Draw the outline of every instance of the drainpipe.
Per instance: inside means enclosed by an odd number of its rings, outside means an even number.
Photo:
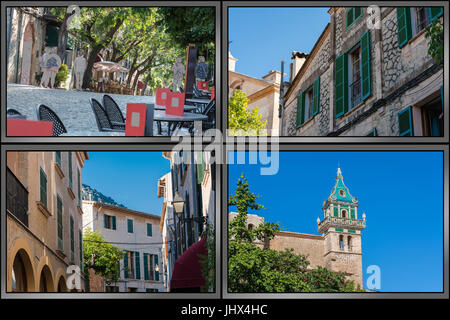
[[[284,60],[281,60],[281,75],[280,92],[279,101],[278,116],[281,120],[279,122],[279,135],[283,134],[282,133],[282,123],[283,125],[282,117],[284,105]]]

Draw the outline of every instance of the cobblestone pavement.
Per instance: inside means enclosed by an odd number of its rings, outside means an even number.
[[[43,104],[51,108],[58,116],[66,127],[69,136],[73,132],[86,132],[86,136],[98,133],[98,127],[92,110],[90,104],[89,99],[94,98],[102,103],[103,93],[73,91],[62,89],[48,89],[29,85],[11,84],[7,84],[7,108],[14,108],[27,117],[28,120],[37,120],[36,105]],[[151,96],[138,96],[114,94],[109,94],[116,102],[119,106],[124,116],[126,115],[126,103],[155,103],[155,98]],[[155,128],[154,134],[156,134],[156,123]],[[165,130],[163,122],[163,130]]]

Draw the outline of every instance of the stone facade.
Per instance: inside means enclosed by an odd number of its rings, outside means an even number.
[[[83,203],[83,210],[85,214],[83,217],[84,230],[97,230],[106,241],[111,242],[123,251],[128,252],[125,258],[128,258],[126,263],[123,258],[120,262],[120,275],[119,280],[115,283],[108,283],[104,280],[104,286],[106,291],[117,292],[137,292],[164,291],[162,280],[160,274],[162,271],[161,256],[162,238],[159,228],[160,224],[160,217],[155,215],[150,214],[108,204],[84,200]],[[93,287],[98,288],[98,277],[94,277]],[[136,245],[139,243],[148,243],[148,245]],[[146,264],[143,259],[148,259]],[[156,274],[159,268],[159,275]],[[148,228],[151,228],[150,234]],[[131,224],[131,230],[129,224]]]
[[[72,265],[80,267],[82,274],[82,218],[83,212],[80,206],[80,193],[77,186],[81,186],[81,173],[85,160],[89,159],[87,152],[60,152],[60,158],[53,152],[18,152],[8,151],[7,156],[7,252],[7,275],[6,292],[61,292],[68,291],[66,284],[67,274],[67,268]],[[81,287],[78,291],[84,291],[84,278],[81,273]],[[41,176],[47,176],[44,184]],[[68,168],[72,164],[72,171]]]
[[[346,13],[353,8],[333,7],[329,10],[330,21],[297,74],[291,76],[292,81],[284,99],[285,103],[281,123],[281,136],[365,136],[369,135],[390,136],[409,135],[405,129],[399,126],[400,116],[406,109],[411,108],[411,119],[408,125],[411,129],[411,135],[417,136],[442,135],[443,127],[441,88],[443,84],[443,65],[435,65],[428,53],[428,41],[425,37],[425,29],[417,27],[418,23],[414,22],[419,16],[417,8],[408,8],[411,18],[412,35],[405,44],[399,44],[397,8],[385,7],[380,9],[380,29],[369,29],[366,21],[368,17],[367,8],[362,8],[362,14],[350,25],[346,25]],[[365,32],[369,32],[370,93],[366,96],[355,94],[352,102],[351,55],[354,49],[361,46]],[[297,97],[308,88],[317,77],[320,77],[319,109],[317,113],[302,123],[298,123],[297,117],[298,107]],[[335,110],[336,88],[336,58],[345,53],[348,58],[348,109],[342,114]],[[431,23],[431,13],[428,8],[424,8],[426,18],[425,25]],[[359,80],[355,80],[353,87],[358,88]],[[362,58],[360,53],[359,58],[361,64]]]

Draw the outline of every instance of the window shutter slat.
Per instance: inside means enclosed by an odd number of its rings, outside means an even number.
[[[135,263],[136,275],[135,279],[139,279],[141,278],[140,275],[140,254],[139,252],[135,252]]]
[[[399,120],[399,135],[402,136],[413,136],[413,127],[412,110],[412,106],[410,106],[399,112],[398,116]]]
[[[154,255],[154,263],[155,269],[154,267],[155,273],[155,280],[158,281],[159,281],[159,272],[156,272],[156,266],[158,266],[158,255],[156,255],[158,254]]]
[[[360,40],[361,56],[361,66],[360,70],[361,74],[361,88],[362,100],[365,100],[371,93],[371,79],[370,56],[370,30],[367,30],[363,35]]]
[[[47,208],[47,179],[45,174],[41,167],[40,169],[40,202],[45,206],[43,207]]]
[[[115,230],[116,230],[116,216],[112,216],[112,229]]]
[[[108,221],[108,215],[104,214],[104,227],[105,229],[109,227],[108,226],[107,219]]]
[[[398,7],[397,10],[397,16],[398,38],[398,44],[400,48],[410,40],[412,36],[411,21],[410,8],[408,7]]]
[[[347,53],[344,53],[335,59],[335,113],[337,118],[344,114],[348,109],[348,64]]]
[[[320,77],[316,78],[313,84],[313,105],[312,114],[313,116],[318,113],[318,112],[320,108]]]

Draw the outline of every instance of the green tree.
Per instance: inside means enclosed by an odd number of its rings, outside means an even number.
[[[279,251],[269,249],[267,244],[275,235],[280,228],[278,224],[266,222],[256,227],[248,228],[246,223],[249,209],[256,210],[264,209],[256,200],[260,197],[250,192],[247,180],[241,175],[237,182],[236,195],[231,195],[228,202],[229,206],[236,206],[238,215],[229,223],[228,246],[228,287],[231,292],[255,292],[259,293],[268,292],[341,292],[354,291],[354,283],[345,279],[345,274],[334,272],[322,267],[307,271],[310,263],[304,255],[294,253],[292,248]]]
[[[245,93],[238,89],[235,89],[232,96],[229,98],[228,105],[228,118],[230,134],[228,134],[234,136],[245,135],[250,136],[267,135],[266,128],[267,120],[263,121],[261,119],[262,116],[258,113],[259,109],[256,107],[251,111],[247,109],[248,99]]]
[[[103,237],[97,231],[93,232],[89,230],[86,230],[83,238],[83,247],[84,269],[85,274],[88,275],[89,266],[94,269],[95,273],[112,282],[118,281],[119,273],[118,265],[120,260],[124,258],[124,253],[117,247],[105,241]]]
[[[428,54],[433,58],[435,63],[439,64],[443,63],[444,53],[444,33],[443,28],[442,19],[435,19],[426,29],[425,38],[429,39],[428,50]]]

